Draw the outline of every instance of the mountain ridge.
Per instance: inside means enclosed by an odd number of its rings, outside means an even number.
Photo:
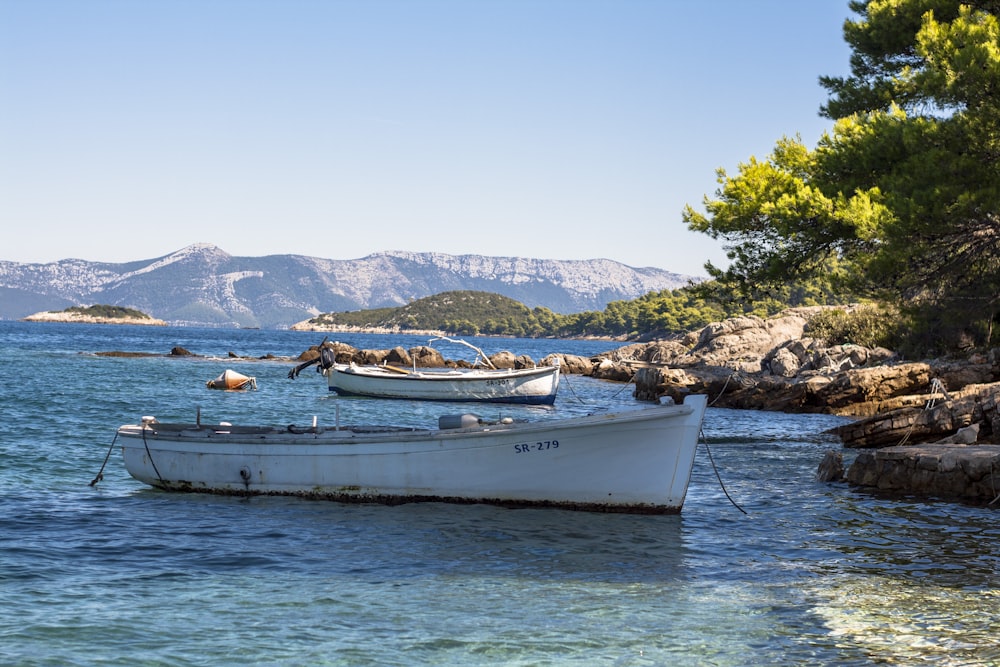
[[[498,293],[532,307],[542,306],[561,314],[603,309],[610,301],[634,299],[650,292],[681,287],[699,279],[650,267],[634,268],[608,259],[560,260],[388,251],[346,261],[301,255],[233,256],[213,244],[195,243],[165,256],[122,263],[93,262],[72,258],[44,264],[0,261],[0,319],[20,319],[37,312],[98,303],[134,308],[175,325],[285,327],[327,312],[400,306],[416,299],[451,290],[469,290]]]

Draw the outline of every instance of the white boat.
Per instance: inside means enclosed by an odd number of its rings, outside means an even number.
[[[436,429],[336,425],[299,427],[212,425],[197,423],[160,423],[153,417],[143,417],[141,423],[121,426],[117,432],[126,468],[135,479],[158,488],[173,491],[304,496],[343,501],[394,504],[417,501],[438,501],[639,513],[678,513],[684,503],[706,406],[706,396],[693,394],[681,405],[666,404],[625,411],[529,422],[505,420],[490,423],[470,414],[442,416]]]
[[[496,369],[480,349],[464,341],[440,337],[431,340],[444,340],[465,345],[477,351],[477,357],[474,363],[489,366],[464,369],[447,369],[407,368],[390,365],[360,365],[353,363],[337,363],[330,349],[321,345],[319,356],[298,366],[289,373],[289,378],[294,378],[304,368],[313,364],[319,364],[317,368],[327,379],[328,389],[343,396],[363,396],[379,398],[471,402],[512,403],[534,405],[550,405],[555,402],[561,371],[558,365],[515,369]]]
[[[535,405],[552,405],[555,400],[559,382],[559,366],[546,366],[518,369],[408,369],[392,366],[336,364],[321,370],[327,379],[329,390],[344,396],[364,396],[382,398],[474,402],[499,402]]]

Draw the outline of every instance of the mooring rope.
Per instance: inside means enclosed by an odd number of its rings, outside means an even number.
[[[946,401],[950,401],[951,398],[940,379],[934,377],[931,382],[931,392],[924,406],[923,411],[929,411],[935,407],[937,393],[941,393]],[[907,442],[915,427],[915,421],[912,421],[902,438],[896,446],[902,446]]]
[[[164,482],[156,466],[150,451],[148,445],[146,438],[146,431],[147,427],[144,423],[141,430],[144,445],[146,450],[147,455],[156,475],[158,480],[162,483]]]
[[[735,375],[735,371],[727,376],[726,380],[723,386],[718,395],[714,400],[710,402],[708,406],[712,407],[722,398],[731,378]]]
[[[746,515],[749,513],[736,503],[730,495],[723,482],[719,473],[703,430],[700,430],[701,443],[704,445],[709,457],[710,462],[722,489],[725,495],[732,505]]]
[[[615,398],[631,384],[633,383],[638,373],[633,373],[630,377],[616,393],[611,396],[611,398]]]
[[[575,391],[572,385],[569,381],[569,373],[561,375],[560,382],[562,384],[569,388],[575,399],[580,403],[584,404],[586,403]]]
[[[576,401],[584,405],[592,404],[594,402],[585,400],[577,394],[574,387],[569,381],[570,374],[568,373],[561,376],[561,383],[568,387],[570,391],[573,395]],[[609,398],[615,398],[631,384],[632,384],[637,374],[633,373],[629,380],[625,382],[623,386]]]
[[[991,486],[993,491],[996,495],[993,500],[988,503],[987,506],[991,506],[1000,501],[1000,494],[997,493],[993,468],[993,460],[990,463],[990,476]]]
[[[718,396],[708,404],[708,407],[713,407],[723,396],[731,380],[735,380],[735,382],[746,388],[758,384],[755,380],[746,376],[739,370],[733,370],[727,377],[725,382],[719,392]]]
[[[109,448],[103,463],[94,479],[90,482],[89,486],[94,487],[99,481],[103,480],[103,472],[109,459],[118,435],[117,430]]]

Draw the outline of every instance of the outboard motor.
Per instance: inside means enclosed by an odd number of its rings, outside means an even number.
[[[320,353],[320,359],[317,371],[321,373],[330,368],[336,363],[336,357],[333,349],[325,346],[321,346],[319,351]]]
[[[326,336],[318,347],[319,352],[318,356],[300,364],[291,369],[288,374],[288,378],[294,380],[302,370],[314,364],[318,364],[317,371],[321,373],[335,365],[336,359],[334,350],[325,346],[326,340]]]

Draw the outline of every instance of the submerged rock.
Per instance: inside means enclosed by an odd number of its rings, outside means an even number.
[[[843,457],[842,453],[834,450],[828,450],[825,454],[818,468],[816,477],[817,481],[824,482],[836,482],[843,481],[844,477],[844,472]]]

